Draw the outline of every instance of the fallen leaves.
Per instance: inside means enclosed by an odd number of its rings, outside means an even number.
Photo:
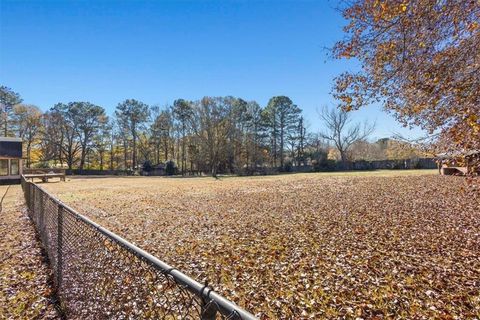
[[[23,208],[23,195],[19,185],[10,187],[3,203],[3,207],[0,217],[0,319],[59,319],[58,315],[51,301],[52,289],[48,282],[49,270],[43,260],[40,247],[35,237],[34,229],[26,214],[22,212]],[[0,185],[0,193],[3,195],[7,187]]]
[[[319,174],[301,174],[297,175],[256,178],[228,178],[218,181],[204,178],[190,179],[126,178],[76,179],[66,183],[44,185],[63,200],[91,218],[201,282],[208,281],[217,291],[262,318],[301,319],[326,318],[474,318],[480,315],[480,198],[464,195],[465,180],[461,178],[428,175],[422,176],[331,176]]]

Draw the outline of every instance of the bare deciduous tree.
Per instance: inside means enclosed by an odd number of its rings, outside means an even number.
[[[332,142],[338,150],[340,154],[342,162],[345,163],[348,159],[348,152],[350,147],[357,141],[366,139],[375,129],[375,123],[364,122],[363,124],[359,123],[352,123],[351,114],[341,109],[331,108],[331,109],[325,106],[319,113],[320,118],[324,125],[324,130],[319,134],[322,138]]]

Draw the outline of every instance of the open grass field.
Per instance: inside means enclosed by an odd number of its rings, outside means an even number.
[[[246,178],[165,178],[155,177],[75,178],[65,183],[43,184],[48,190],[82,213],[201,282],[207,280],[218,291],[261,318],[282,319],[356,318],[383,319],[393,318],[426,319],[480,319],[480,197],[465,192],[467,180],[457,177],[439,176],[431,171],[388,171],[336,174],[303,174]]]

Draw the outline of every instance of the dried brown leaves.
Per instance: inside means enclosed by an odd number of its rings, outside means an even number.
[[[480,316],[480,197],[470,197],[461,190],[466,185],[464,178],[427,175],[395,176],[391,175],[333,176],[318,174],[255,178],[228,178],[218,181],[207,179],[122,178],[84,179],[45,186],[88,216],[198,280],[207,281],[219,292],[262,318],[305,319],[348,317],[377,318],[475,318]]]
[[[11,186],[3,202],[3,209],[0,215],[0,319],[57,319],[58,315],[50,299],[53,292],[47,281],[49,272],[41,254],[39,244],[36,240],[33,227],[26,214],[22,213],[23,195],[20,186]],[[4,194],[7,186],[0,186],[0,197]]]

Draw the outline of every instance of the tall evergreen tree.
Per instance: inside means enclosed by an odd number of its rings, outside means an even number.
[[[187,101],[183,99],[178,99],[174,101],[173,108],[173,113],[174,117],[178,120],[180,126],[181,134],[181,167],[182,175],[186,174],[185,173],[186,165],[186,136],[189,125],[193,118],[193,110],[191,102]]]
[[[148,119],[150,114],[148,105],[142,102],[138,101],[134,99],[128,99],[118,104],[115,113],[116,116],[124,130],[128,130],[132,137],[132,169],[137,169],[137,141],[139,130],[142,126]],[[127,147],[125,142],[125,148]]]
[[[18,93],[15,92],[11,89],[5,86],[0,86],[0,105],[2,113],[2,119],[4,132],[4,136],[8,136],[9,130],[8,132],[8,127],[9,117],[15,105],[21,103],[23,100]]]
[[[81,147],[81,151],[79,169],[83,170],[85,163],[86,156],[92,149],[95,136],[100,133],[100,132],[108,122],[108,118],[105,113],[105,110],[101,107],[88,102],[73,102],[68,104],[68,116],[72,118],[72,122],[77,133],[78,134]]]
[[[274,165],[277,166],[277,158],[280,162],[280,168],[284,168],[284,153],[286,140],[289,135],[294,131],[299,119],[301,113],[301,109],[293,103],[291,99],[285,96],[275,96],[270,99],[267,106],[264,111],[265,124],[270,132],[272,144],[272,151],[274,159]]]

